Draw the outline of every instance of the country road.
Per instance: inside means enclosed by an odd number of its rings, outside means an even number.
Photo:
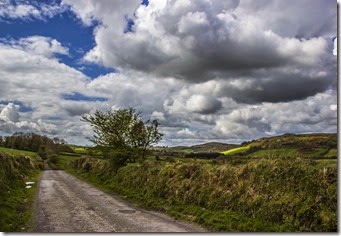
[[[192,224],[178,221],[160,213],[144,210],[131,204],[119,199],[118,197],[109,195],[74,177],[62,171],[51,170],[47,170],[42,174],[37,195],[35,232],[201,232],[205,230]]]

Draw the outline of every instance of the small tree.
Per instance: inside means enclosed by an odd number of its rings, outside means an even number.
[[[145,159],[146,150],[152,145],[157,143],[161,140],[163,135],[158,130],[159,122],[155,120],[144,122],[141,119],[141,113],[132,108],[128,108],[124,109],[103,111],[96,111],[94,115],[86,115],[82,116],[82,121],[89,122],[93,128],[95,133],[90,140],[95,144],[102,147],[107,150],[110,149],[122,150],[130,153],[129,157],[126,161],[135,161],[135,154],[136,152],[140,153],[142,158]]]

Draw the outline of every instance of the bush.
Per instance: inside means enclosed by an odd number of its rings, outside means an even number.
[[[58,160],[58,155],[56,154],[52,154],[50,155],[49,156],[48,160],[50,163],[57,164]]]
[[[112,169],[113,169],[116,173],[118,169],[126,165],[129,159],[130,160],[132,157],[133,153],[128,151],[122,150],[115,150],[110,152],[109,161],[110,164]]]

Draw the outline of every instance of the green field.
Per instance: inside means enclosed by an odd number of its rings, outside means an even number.
[[[62,169],[64,169],[64,167],[67,162],[75,160],[77,157],[78,159],[78,157],[66,155],[59,155],[58,157],[58,161],[57,166]]]
[[[239,147],[235,148],[222,152],[221,153],[225,155],[230,155],[240,153],[242,153],[248,150],[249,150],[250,146],[242,146],[244,147]]]
[[[332,148],[332,149],[329,150],[327,154],[324,155],[324,157],[329,158],[337,157],[337,153],[338,155],[337,150],[337,149]]]
[[[12,149],[10,148],[0,147],[0,151],[1,153],[5,153],[16,156],[17,155],[22,155],[31,157],[36,158],[39,156],[34,152],[21,150]]]

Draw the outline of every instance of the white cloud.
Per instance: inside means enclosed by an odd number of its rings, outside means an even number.
[[[10,45],[13,48],[21,50],[31,54],[40,55],[46,57],[51,58],[58,54],[68,55],[68,48],[62,46],[61,43],[56,40],[49,37],[37,36],[31,36],[26,38],[22,38],[18,40],[2,40],[6,45]]]
[[[337,37],[335,37],[333,41],[333,55],[337,56],[337,51],[338,53],[337,46]]]
[[[10,103],[2,109],[0,115],[0,120],[4,121],[17,122],[19,121],[19,115],[18,110],[19,106],[12,104],[14,103]]]
[[[187,128],[186,128],[184,129],[183,129],[177,132],[177,135],[181,138],[185,139],[186,138],[192,138],[196,135],[194,133]]]
[[[221,101],[220,101],[215,98],[211,96],[206,96],[194,94],[186,101],[186,107],[189,111],[201,113],[213,113],[221,109],[222,105]]]
[[[31,2],[23,0],[9,1],[11,0],[2,0],[0,3],[0,22],[2,18],[3,19],[22,19],[26,20],[37,19],[44,20],[47,18],[51,18],[56,15],[64,11],[65,11],[65,7],[59,6],[54,2],[46,3],[31,1]]]
[[[215,130],[227,138],[238,138],[252,139],[250,137],[261,137],[268,133],[273,135],[287,133],[324,132],[336,132],[337,115],[333,109],[336,101],[335,93],[331,92],[317,94],[302,101],[298,101],[283,103],[266,103],[256,106],[242,106],[227,114],[221,115],[217,120]]]
[[[337,105],[336,104],[332,104],[328,107],[330,107],[330,110],[335,111],[337,110]]]
[[[20,106],[12,103],[8,103],[7,105],[3,107],[0,113],[0,129],[1,131],[5,131],[7,133],[13,133],[18,131],[33,132],[45,134],[56,134],[57,132],[57,128],[55,125],[46,123],[41,119],[39,119],[35,122],[25,120],[21,120],[20,117],[19,110]]]

